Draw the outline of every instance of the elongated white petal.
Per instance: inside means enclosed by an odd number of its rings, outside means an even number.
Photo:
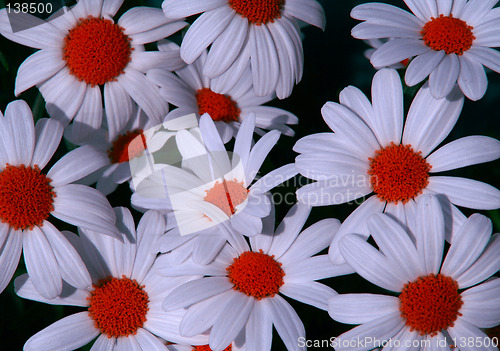
[[[285,16],[291,16],[310,24],[325,30],[326,20],[325,15],[323,9],[320,4],[316,1],[306,0],[289,0],[285,3],[284,12]]]
[[[431,49],[424,44],[422,40],[414,39],[393,39],[384,44],[374,52],[370,59],[371,62],[374,67],[379,68],[390,66],[417,55],[423,54],[431,50]]]
[[[481,63],[470,58],[467,56],[466,52],[459,58],[460,64],[460,71],[457,83],[465,96],[474,101],[481,99],[484,95],[486,91],[488,82],[484,69]]]
[[[275,295],[274,297],[268,299],[268,307],[273,324],[288,350],[296,349],[302,351],[306,349],[297,345],[297,340],[305,336],[304,326],[299,317],[292,307],[279,295]]]
[[[181,0],[167,0],[163,2],[162,7],[167,17],[176,18],[188,17],[195,14],[203,12],[210,11],[218,7],[226,4],[226,0],[198,0],[192,1],[187,7],[185,2]]]
[[[3,267],[0,271],[0,292],[4,290],[9,283],[18,265],[23,247],[23,235],[22,230],[11,230],[8,225],[2,223],[0,225],[2,229],[2,236],[7,236],[2,245],[0,253],[0,266]]]
[[[476,326],[473,325],[461,318],[459,318],[454,322],[454,326],[447,329],[452,339],[460,340],[460,338],[465,338],[461,340],[482,340],[481,350],[488,351],[496,351],[497,347],[490,344],[486,347],[486,342],[483,341],[488,339],[488,336]],[[467,351],[478,351],[476,345],[471,343],[472,344],[464,344],[460,345],[460,350]]]
[[[500,324],[500,279],[496,278],[476,286],[465,291],[461,294],[463,305],[460,310],[462,314],[461,318],[478,327],[483,328],[490,328]]]
[[[323,284],[316,282],[298,283],[292,282],[288,282],[280,288],[280,292],[288,297],[301,302],[315,307],[324,310],[328,310],[328,299],[337,294],[333,289]]]
[[[437,67],[429,76],[429,86],[432,94],[435,98],[440,99],[445,98],[452,90],[456,82],[459,75],[460,67],[459,60],[455,54],[446,54]]]
[[[29,339],[24,346],[24,350],[28,351],[32,351],[44,349],[49,349],[55,351],[62,351],[70,349],[76,349],[86,344],[99,335],[99,330],[94,325],[94,320],[89,316],[88,312],[80,312],[64,318],[54,323],[36,334]]]
[[[50,160],[57,149],[63,134],[64,129],[60,122],[53,119],[42,118],[37,123],[35,129],[35,135],[36,143],[32,159],[32,164],[37,165],[42,170]]]
[[[105,111],[109,134],[107,139],[112,142],[122,130],[132,115],[133,110],[131,97],[123,87],[117,81],[109,81],[104,86]]]
[[[328,311],[330,316],[335,320],[342,323],[351,324],[361,324],[370,322],[384,317],[387,315],[399,310],[400,300],[396,297],[384,295],[366,294],[340,294],[330,298],[328,301]]]
[[[320,255],[300,260],[295,263],[290,263],[284,264],[282,268],[287,272],[284,279],[286,285],[287,282],[298,282],[302,283],[344,275],[354,273],[354,271],[347,263],[336,265],[332,264],[329,260],[328,255]]]
[[[4,132],[10,133],[10,145],[7,146],[8,157],[12,160],[14,165],[18,165],[23,164],[27,165],[31,164],[33,154],[35,146],[35,129],[33,121],[33,116],[31,110],[28,105],[24,100],[15,100],[7,105],[5,112],[5,128],[8,129]]]
[[[260,300],[255,300],[254,307],[250,315],[246,325],[246,345],[249,350],[268,350],[271,348],[272,340],[272,322],[267,299]]]
[[[251,54],[251,63],[254,88],[256,95],[263,96],[269,95],[275,90],[279,77],[280,70],[279,61],[275,44],[267,26],[263,25],[261,26],[251,26],[249,33],[249,43],[252,47]]]
[[[412,86],[421,82],[435,70],[444,58],[445,54],[444,50],[438,51],[433,50],[426,53],[416,56],[409,64],[406,70],[405,75],[405,82],[408,86]]]

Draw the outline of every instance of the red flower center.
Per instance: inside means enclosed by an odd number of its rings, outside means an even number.
[[[429,335],[434,336],[440,331],[453,326],[455,321],[461,314],[459,311],[463,303],[460,295],[458,291],[458,283],[451,278],[440,274],[436,275],[432,274],[427,276],[419,277],[416,281],[408,283],[405,285],[399,298],[401,303],[400,307],[401,315],[406,321],[406,325],[410,327],[412,331],[416,330],[422,335]]]
[[[116,77],[123,73],[125,68],[131,59],[131,53],[133,49],[130,44],[131,39],[124,33],[124,29],[108,19],[97,18],[91,16],[80,20],[76,27],[70,30],[64,40],[63,58],[72,74],[77,77],[79,81],[84,81],[92,86],[105,84],[107,82],[115,80]]]
[[[125,134],[118,136],[108,151],[108,157],[112,163],[120,163],[127,162],[135,157],[140,156],[146,148],[146,140],[142,130],[137,130],[133,131],[129,131]]]
[[[202,88],[197,91],[196,98],[199,110],[199,114],[202,115],[207,112],[214,121],[222,121],[226,123],[239,120],[240,110],[235,102],[230,96],[216,93],[208,88]]]
[[[458,55],[461,55],[471,47],[474,39],[476,39],[472,32],[473,27],[468,25],[465,21],[455,18],[452,15],[448,16],[441,15],[436,18],[432,17],[430,21],[426,23],[420,32],[426,45],[437,51],[444,50],[446,54],[454,53]]]
[[[216,206],[222,210],[229,217],[236,212],[235,208],[246,200],[247,196],[249,190],[245,187],[242,182],[237,182],[235,178],[233,181],[229,180],[223,180],[222,183],[216,182],[210,190],[206,191],[206,195],[204,198],[204,200]]]
[[[276,19],[281,17],[281,13],[285,3],[285,0],[229,0],[228,2],[230,7],[237,13],[243,17],[247,18],[249,22],[258,25],[265,24],[269,22],[272,22]]]
[[[429,172],[431,167],[421,155],[421,152],[414,152],[410,145],[396,145],[392,142],[390,145],[377,151],[373,158],[369,158],[370,164],[370,168],[368,172],[373,190],[382,201],[398,203],[400,201],[404,203],[417,196],[428,185]]]
[[[234,289],[260,300],[266,297],[271,297],[278,293],[280,288],[284,283],[283,278],[285,275],[280,263],[274,260],[274,256],[269,256],[261,251],[257,252],[247,251],[241,254],[238,258],[234,258],[232,264],[226,268],[229,280],[234,284]]]
[[[208,346],[210,345],[203,345],[199,346],[193,346],[193,347],[192,351],[212,351],[212,349]],[[223,350],[224,351],[232,351],[232,347],[230,344],[228,347]]]
[[[4,170],[0,172],[0,218],[3,223],[8,223],[10,227],[17,229],[33,229],[34,226],[42,226],[44,220],[48,218],[50,213],[54,210],[53,203],[56,196],[52,186],[50,185],[51,179],[42,174],[38,166],[28,167],[24,165],[18,166],[12,166],[7,164]]]
[[[104,281],[96,286],[87,299],[89,300],[89,314],[95,322],[96,328],[100,329],[102,333],[110,337],[127,336],[133,334],[135,335],[138,328],[142,327],[146,319],[148,309],[149,298],[147,293],[143,290],[144,286],[140,286],[136,281],[122,276],[121,280],[113,277]]]

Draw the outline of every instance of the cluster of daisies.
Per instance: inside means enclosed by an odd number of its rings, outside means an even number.
[[[320,112],[331,131],[308,135],[295,142],[296,162],[260,171],[282,134],[292,138],[299,119],[293,113],[263,104],[288,97],[302,77],[304,62],[301,28],[308,24],[325,29],[323,7],[315,0],[163,0],[162,8],[136,7],[120,12],[124,0],[82,0],[63,8],[41,23],[28,15],[0,10],[0,34],[16,43],[38,49],[19,66],[15,82],[16,96],[35,86],[44,100],[48,118],[34,119],[30,106],[21,99],[8,104],[0,119],[0,292],[10,284],[22,255],[27,273],[16,277],[13,285],[18,296],[48,304],[78,306],[81,310],[46,327],[27,340],[23,350],[74,350],[93,342],[90,350],[197,351],[271,351],[274,328],[288,350],[306,350],[305,326],[288,300],[292,299],[327,312],[334,321],[357,326],[330,340],[335,350],[497,350],[498,340],[489,331],[500,324],[500,234],[492,234],[492,221],[480,213],[466,217],[459,208],[490,210],[500,208],[500,190],[484,182],[440,173],[500,158],[500,141],[486,136],[468,136],[443,144],[459,118],[465,99],[480,100],[487,90],[486,68],[500,73],[500,12],[495,0],[404,0],[410,11],[383,3],[366,3],[355,7],[350,15],[361,22],[353,28],[352,35],[374,46],[367,54],[377,71],[372,80],[371,99],[353,85],[342,90],[337,102],[327,102]],[[341,294],[319,280],[355,273],[386,292]],[[272,193],[283,184],[302,176],[311,182],[293,190],[296,201],[283,218],[277,218]],[[337,205],[357,200],[364,200],[342,223],[333,217],[305,226],[313,207]],[[106,197],[128,182],[132,194],[129,202],[113,208]],[[417,85],[418,91],[412,101],[404,100],[403,87]],[[63,139],[70,150],[58,160],[54,157]],[[61,230],[62,222],[75,230]]]

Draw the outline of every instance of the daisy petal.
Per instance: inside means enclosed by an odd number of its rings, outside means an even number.
[[[60,295],[62,288],[62,283],[60,269],[52,248],[49,243],[45,235],[39,227],[35,226],[30,232],[23,232],[23,244],[24,258],[27,271],[31,278],[35,287],[43,297],[50,299]]]
[[[500,255],[498,255],[500,248],[500,232],[491,237],[488,244],[480,257],[476,260],[472,266],[458,277],[454,280],[458,282],[460,290],[476,284],[490,277],[496,272],[500,270]]]
[[[475,26],[482,18],[488,14],[498,1],[499,0],[469,0],[464,7],[463,11],[460,16],[460,19],[473,26]]]
[[[56,196],[54,200],[54,209],[51,213],[53,216],[68,223],[108,235],[119,237],[117,230],[114,225],[116,220],[116,216],[105,196],[98,191],[90,187],[78,184],[70,184],[61,186],[56,189]]]
[[[53,119],[41,118],[37,123],[35,129],[35,137],[36,143],[32,159],[32,164],[37,165],[42,170],[50,160],[57,149],[60,143],[64,130],[63,126],[57,121]]]
[[[488,242],[491,236],[492,230],[492,225],[491,220],[484,216],[476,213],[469,217],[458,231],[454,234],[453,243],[449,250],[441,268],[441,273],[451,277],[455,277],[460,275],[472,265],[482,253]]]
[[[255,300],[254,307],[250,315],[246,325],[246,345],[249,350],[270,350],[272,342],[272,323],[266,298],[261,300]]]
[[[0,248],[0,265],[2,268],[0,271],[0,292],[2,292],[9,283],[18,266],[23,246],[23,234],[21,230],[11,230],[7,225],[2,223],[0,227],[2,231],[8,233],[1,233],[8,236],[7,237]]]
[[[305,331],[304,326],[299,317],[292,307],[280,295],[275,295],[274,297],[267,299],[267,307],[270,313],[272,321],[283,342],[288,350],[299,350],[303,351],[306,349],[302,347],[297,347],[297,341],[305,337]]]
[[[283,12],[285,16],[294,17],[300,20],[315,26],[324,30],[326,25],[326,18],[323,9],[320,4],[316,1],[306,0],[307,1],[299,0],[288,0],[285,4],[284,10]]]
[[[494,327],[500,323],[500,279],[496,278],[476,286],[465,291],[461,294],[463,305],[460,310],[462,314],[461,318],[466,321],[480,328],[490,328]]]
[[[373,66],[377,68],[386,67],[400,62],[406,59],[414,56],[423,54],[431,50],[431,49],[424,44],[422,40],[414,39],[395,39],[389,41],[376,50],[371,57],[370,60]]]
[[[438,13],[437,12],[436,0],[403,0],[406,4],[415,15],[423,21],[426,22],[432,17],[437,17]]]
[[[332,345],[336,351],[361,351],[374,346],[373,344],[368,346],[364,343],[359,343],[359,340],[374,340],[381,341],[389,339],[398,333],[404,326],[404,321],[399,314],[402,313],[398,310],[356,327],[337,337],[337,339],[332,342]]]
[[[421,151],[422,157],[426,157],[432,150],[444,140],[454,126],[459,116],[462,109],[464,98],[458,89],[454,89],[452,93],[445,99],[435,99],[431,93],[427,82],[418,92],[411,104],[405,124],[402,140],[403,144],[410,144],[414,150]]]
[[[431,93],[434,97],[438,99],[445,98],[452,90],[458,78],[461,65],[459,64],[459,60],[455,54],[448,54],[442,59],[440,63],[434,71],[430,73],[429,80],[429,85]]]
[[[368,243],[361,237],[357,235],[351,234],[346,236],[339,242],[340,251],[347,263],[353,267],[357,273],[372,283],[389,290],[398,292],[402,289],[405,282],[404,278],[404,274],[396,264],[391,262],[390,260]]]
[[[392,5],[381,3],[367,3],[356,6],[352,11],[350,15],[355,19],[373,21],[375,20],[381,22],[394,23],[394,22],[398,23],[402,26],[411,27],[417,32],[420,30],[423,24],[421,20],[420,20],[410,13],[398,7]]]
[[[486,91],[488,82],[484,69],[481,63],[469,57],[466,52],[459,58],[460,64],[460,73],[457,81],[460,88],[466,97],[474,101],[481,99],[484,95]]]
[[[368,181],[357,178],[351,178],[357,181],[350,181],[340,180],[336,178],[334,178],[324,181],[319,181],[315,183],[308,184],[298,189],[296,193],[298,201],[309,206],[320,206],[345,203],[362,197],[372,192],[372,189]]]
[[[61,49],[47,48],[36,52],[27,58],[20,66],[16,77],[15,88],[15,95],[17,96],[22,92],[46,80],[54,75],[65,66],[65,61],[61,58]],[[43,66],[43,70],[39,68]]]
[[[500,156],[500,141],[489,137],[481,136],[468,136],[453,141],[443,146],[427,157],[427,162],[432,165],[431,173],[442,172],[467,166],[497,160]]]
[[[245,168],[245,180],[248,184],[254,179],[258,172],[261,166],[265,159],[268,155],[271,150],[276,144],[280,136],[280,132],[274,130],[267,133],[263,136],[258,141],[251,150],[248,158],[248,162]]]
[[[416,56],[409,64],[406,70],[405,75],[405,83],[409,86],[413,86],[421,82],[435,70],[444,58],[445,54],[444,50],[438,51],[433,50],[426,53]]]
[[[5,121],[9,128],[11,145],[8,149],[15,159],[14,165],[18,165],[22,164],[29,165],[31,162],[35,146],[35,129],[33,121],[33,116],[31,110],[28,105],[24,100],[17,100],[8,104],[5,113]]]
[[[76,143],[80,143],[89,138],[101,127],[103,111],[102,106],[102,96],[100,88],[97,86],[93,87],[89,86],[87,90],[81,106],[73,121],[72,138]]]
[[[203,13],[191,26],[183,39],[180,53],[183,60],[188,64],[193,63],[212,42],[226,29],[235,13],[227,6],[222,6],[211,11]]]
[[[489,338],[486,334],[477,327],[473,325],[461,318],[458,318],[454,323],[452,327],[446,328],[453,340],[479,340],[483,341],[481,348],[480,346],[481,351],[495,351],[499,348],[491,344],[488,346],[483,342]],[[475,343],[467,344],[469,343],[460,344],[460,351],[477,351],[478,349]]]
[[[51,167],[47,175],[52,180],[50,185],[57,187],[71,183],[80,179],[98,170],[110,162],[104,153],[98,151],[90,145],[83,145],[67,154]]]
[[[261,96],[265,96],[271,94],[274,90],[278,81],[280,70],[279,61],[275,44],[267,26],[251,26],[249,33],[249,45],[253,46],[251,53],[251,63],[255,94]]]
[[[334,290],[327,286],[323,284],[316,282],[299,283],[291,282],[286,282],[280,289],[280,293],[288,297],[301,302],[315,307],[324,310],[328,310],[328,305],[327,303],[328,299],[337,294]]]
[[[368,294],[341,294],[333,297],[328,300],[328,311],[331,318],[339,322],[347,324],[361,324],[370,322],[382,318],[387,315],[399,310],[400,300],[396,297],[384,295]]]
[[[465,178],[444,176],[434,176],[429,178],[429,182],[427,189],[435,193],[446,195],[453,204],[469,208],[480,209],[496,209],[500,207],[500,191],[492,186],[485,183]]]
[[[88,312],[80,312],[64,318],[52,324],[36,334],[29,339],[24,346],[24,351],[33,351],[43,349],[49,349],[55,351],[61,351],[71,349],[77,349],[85,345],[98,336],[100,332],[95,326],[95,321],[90,317]]]
[[[211,349],[221,350],[234,341],[247,322],[253,308],[255,299],[254,298],[241,293],[236,293],[229,297],[225,310],[228,311],[239,311],[230,317],[228,317],[227,313],[220,313],[216,320],[210,332],[210,340],[209,344]]]
[[[111,80],[104,85],[104,89],[105,111],[109,134],[107,139],[111,141],[116,138],[119,132],[120,133],[132,115],[133,111],[133,107],[131,97],[119,83]]]
[[[486,67],[500,74],[500,51],[496,50],[489,47],[473,46],[467,52],[467,56],[471,59],[475,61],[479,62]],[[495,30],[495,34],[499,32]],[[499,46],[497,45],[491,45],[494,46]]]
[[[216,8],[226,4],[226,0],[195,0],[190,3],[189,6],[186,6],[185,2],[181,0],[165,0],[162,5],[164,12],[167,17],[176,18],[188,17],[198,13],[210,11]]]
[[[138,328],[135,337],[139,345],[141,350],[156,351],[165,351],[165,346],[157,337],[153,335],[148,331],[142,328]]]
[[[321,255],[317,256],[311,257],[292,263],[285,263],[282,268],[286,270],[285,283],[290,282],[297,282],[302,283],[305,281],[309,282],[313,280],[318,280],[354,273],[354,271],[348,264],[333,265],[329,260],[328,255]],[[282,260],[279,261],[283,264]]]

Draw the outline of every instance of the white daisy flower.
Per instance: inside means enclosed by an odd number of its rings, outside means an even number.
[[[353,273],[348,265],[335,266],[329,262],[327,255],[314,255],[326,248],[340,225],[337,219],[325,219],[312,225],[301,232],[310,212],[310,207],[298,203],[290,211],[275,231],[272,216],[260,235],[250,238],[250,248],[243,237],[232,246],[227,243],[213,262],[207,265],[196,264],[189,260],[180,265],[171,266],[169,254],[158,257],[159,272],[170,275],[200,274],[206,277],[191,281],[173,290],[167,297],[163,305],[166,311],[175,310],[181,307],[189,307],[180,324],[181,335],[190,336],[210,330],[210,348],[215,351],[221,351],[240,335],[245,334],[246,351],[266,351],[271,349],[273,324],[288,350],[305,350],[305,347],[298,347],[298,339],[305,336],[304,326],[295,311],[285,300],[282,295],[316,307],[325,310],[328,298],[337,294],[334,290],[316,281],[324,278]]]
[[[375,74],[372,85],[372,104],[359,89],[349,86],[340,92],[340,103],[327,102],[322,109],[323,119],[335,133],[323,133],[310,135],[299,140],[294,147],[295,152],[302,153],[296,159],[296,167],[301,174],[318,181],[304,186],[297,191],[298,200],[316,207],[344,203],[375,193],[358,208],[364,219],[370,213],[389,212],[405,223],[415,209],[416,201],[421,194],[443,194],[455,205],[477,209],[495,209],[500,207],[500,190],[481,182],[459,177],[432,175],[436,173],[494,160],[500,157],[500,141],[482,136],[467,136],[449,143],[433,151],[447,136],[457,121],[463,105],[463,95],[456,89],[445,99],[435,99],[431,94],[427,82],[418,92],[411,105],[405,123],[403,113],[403,96],[401,82],[396,70],[382,69]],[[332,259],[338,263],[342,256],[332,253]],[[450,211],[454,213],[460,212],[451,204]],[[335,242],[331,249],[337,250]]]
[[[458,231],[444,259],[443,254],[445,244],[444,235],[445,222],[439,201],[433,196],[426,196],[419,202],[414,225],[410,229],[416,238],[416,244],[411,240],[404,227],[388,215],[376,213],[367,223],[379,249],[378,250],[354,234],[344,237],[340,243],[341,251],[347,261],[363,278],[383,288],[400,294],[396,296],[369,294],[345,294],[332,297],[329,301],[329,313],[332,318],[343,323],[361,325],[337,337],[335,350],[347,350],[351,351],[372,349],[375,345],[366,345],[355,340],[389,340],[393,346],[401,345],[399,349],[428,350],[449,350],[454,343],[461,351],[496,350],[488,341],[488,336],[479,328],[490,328],[500,323],[500,278],[487,279],[500,269],[500,234],[492,235],[492,222],[483,215],[474,214],[467,219]],[[462,340],[482,340],[482,345],[467,343]]]
[[[162,6],[166,16],[170,18],[182,18],[201,13],[187,32],[181,46],[181,58],[190,65],[210,46],[207,60],[203,68],[203,73],[210,78],[214,78],[222,74],[233,82],[237,81],[245,69],[250,63],[255,92],[259,96],[265,96],[275,92],[280,100],[290,95],[295,83],[301,80],[303,68],[303,54],[298,19],[323,29],[325,25],[325,16],[321,6],[316,0],[211,0],[195,0],[188,3],[183,0],[165,0]]]
[[[173,70],[182,67],[183,63],[177,49],[163,52],[146,52],[142,44],[153,42],[164,38],[184,27],[187,23],[177,20],[167,19],[159,8],[136,7],[129,10],[121,16],[117,23],[112,20],[122,4],[124,0],[81,0],[71,9],[64,8],[65,13],[52,16],[48,22],[20,31],[13,31],[12,26],[16,20],[22,20],[12,14],[8,15],[6,9],[0,10],[0,34],[20,44],[41,49],[26,59],[20,67],[16,79],[15,94],[19,94],[32,86],[37,85],[46,102],[46,108],[50,115],[66,125],[73,119],[75,124],[74,133],[75,139],[82,140],[100,127],[103,113],[102,100],[109,125],[116,125],[118,130],[129,120],[132,110],[132,100],[136,102],[152,120],[159,123],[168,111],[168,104],[160,98],[157,87],[144,75],[149,68],[160,67]],[[31,16],[36,24],[36,18]]]
[[[63,127],[59,122],[49,119],[40,119],[35,128],[30,107],[21,99],[8,104],[4,115],[0,114],[0,239],[2,243],[0,251],[0,292],[8,284],[17,266],[22,250],[27,270],[40,294],[51,299],[62,292],[62,278],[77,288],[84,288],[90,285],[90,279],[78,254],[49,220],[50,215],[70,224],[108,233],[110,235],[118,235],[115,226],[116,217],[107,199],[98,191],[86,186],[72,183],[99,169],[107,163],[107,159],[90,146],[83,146],[68,153],[51,167],[48,172],[42,172],[58,147],[63,133]]]
[[[216,235],[219,250],[228,238],[222,233],[230,235],[235,231],[248,236],[257,235],[262,229],[262,219],[270,214],[272,206],[268,191],[297,174],[293,164],[286,165],[269,173],[253,184],[259,169],[270,151],[276,143],[280,135],[279,131],[272,131],[264,135],[253,147],[254,116],[250,115],[243,122],[236,137],[233,153],[230,158],[210,116],[206,114],[200,118],[201,141],[196,135],[185,130],[179,131],[176,136],[177,146],[182,157],[181,167],[166,165],[137,186],[131,201],[133,205],[141,209],[154,209],[170,215],[168,223],[170,231],[164,241],[166,246],[162,246],[162,252],[166,252],[191,239],[200,232]],[[218,252],[214,249],[213,255]]]
[[[404,0],[413,14],[391,5],[380,3],[369,3],[356,6],[351,13],[352,18],[365,21],[353,28],[352,35],[359,39],[373,39],[388,38],[392,39],[376,50],[371,57],[371,63],[377,68],[389,66],[408,58],[413,58],[408,66],[405,75],[405,84],[412,86],[422,81],[429,76],[429,85],[432,95],[437,98],[446,97],[457,83],[464,94],[471,100],[477,100],[483,97],[487,88],[487,79],[483,66],[500,73],[500,52],[491,48],[500,46],[500,26],[498,20],[500,16],[500,9],[494,7],[498,0],[463,0],[459,1],[443,0]]]
[[[162,302],[171,290],[194,277],[165,278],[157,274],[154,263],[156,258],[155,243],[164,230],[165,224],[163,216],[151,210],[141,218],[136,231],[133,219],[129,209],[119,207],[114,210],[118,218],[117,225],[122,233],[122,241],[92,231],[81,229],[78,236],[70,232],[64,233],[82,257],[92,278],[93,285],[85,289],[72,289],[66,285],[62,295],[54,299],[44,299],[33,287],[32,278],[24,275],[16,279],[15,288],[18,295],[24,298],[57,305],[66,305],[86,307],[87,311],[77,313],[66,317],[47,327],[30,338],[24,346],[24,351],[61,350],[74,350],[87,344],[97,337],[91,350],[167,350],[164,344],[157,336],[172,342],[202,344],[207,343],[207,337],[203,335],[187,338],[179,335],[178,326],[185,311],[179,310],[166,313],[161,308]]]
[[[274,99],[276,95],[272,94],[259,98],[252,87],[252,73],[249,66],[243,73],[239,80],[233,83],[219,78],[211,79],[202,72],[207,60],[207,56],[205,51],[197,60],[176,72],[178,76],[165,70],[155,69],[149,71],[147,76],[160,86],[160,94],[169,102],[179,108],[170,112],[166,119],[175,118],[193,113],[200,115],[207,113],[212,117],[224,143],[228,141],[237,133],[242,121],[250,114],[254,113],[256,117],[255,126],[258,132],[264,133],[261,129],[276,129],[289,136],[293,136],[295,132],[286,124],[298,124],[298,117],[287,111],[273,107],[261,105]]]

